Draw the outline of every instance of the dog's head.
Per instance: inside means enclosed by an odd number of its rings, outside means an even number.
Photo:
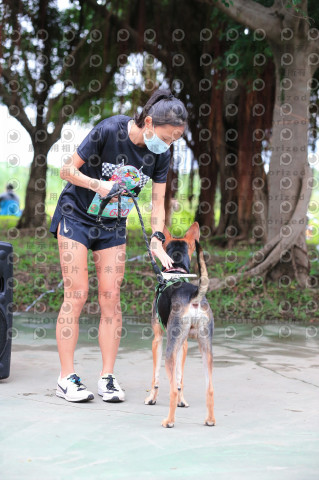
[[[189,272],[190,267],[190,263],[192,255],[196,247],[195,244],[195,240],[199,241],[200,234],[200,230],[198,222],[194,222],[185,233],[184,237],[181,238],[172,236],[165,225],[163,231],[166,239],[163,245],[163,247],[167,254],[173,259],[174,263],[174,267],[180,267],[184,268]]]

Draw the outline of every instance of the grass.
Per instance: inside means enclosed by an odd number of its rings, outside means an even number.
[[[207,293],[207,298],[213,310],[216,321],[234,323],[243,321],[286,322],[295,321],[310,322],[319,321],[319,289],[301,289],[294,280],[287,288],[273,283],[259,285],[255,278],[231,287]],[[18,218],[2,216],[0,220],[0,238],[12,244],[15,256],[14,271],[14,297],[15,311],[22,312],[40,295],[48,290],[55,290],[43,296],[29,312],[40,313],[59,312],[63,299],[63,285],[58,287],[62,278],[57,241],[49,231],[46,237],[42,239],[24,236],[14,229]],[[137,315],[139,320],[150,321],[150,310],[155,288],[155,277],[147,253],[137,214],[134,208],[128,219],[127,260],[143,254],[143,259],[126,262],[124,281],[122,286],[121,301],[123,315]],[[239,245],[232,249],[234,256],[233,262],[229,257],[229,252],[206,239],[202,239],[201,244],[205,252],[207,266],[210,278],[214,277],[223,278],[236,273],[241,265],[246,264],[252,254],[259,249],[262,245]],[[173,213],[171,234],[179,235],[187,230],[194,218],[194,210],[187,200],[187,176],[182,181],[177,198],[180,202],[182,210]],[[56,174],[57,170],[49,166],[47,196],[47,213],[52,216],[59,195],[65,184]],[[88,252],[88,272],[90,280],[89,297],[82,314],[95,312],[98,305],[97,284],[93,279],[96,275],[92,252]],[[319,277],[319,267],[317,246],[319,242],[319,231],[317,221],[314,217],[309,223],[314,227],[312,237],[308,239],[308,248],[311,264],[310,274]],[[147,233],[151,233],[149,218],[149,203],[151,195],[150,181],[140,194],[139,203]],[[20,178],[20,174],[26,178],[25,167],[15,167],[15,178]],[[197,272],[196,259],[194,255],[191,270]],[[311,199],[318,201],[317,191]],[[192,206],[197,205],[197,198],[194,198]],[[216,210],[216,222],[220,214]],[[196,182],[193,191],[198,191]],[[22,179],[19,184],[24,185]]]
[[[310,289],[301,290],[294,280],[288,288],[270,283],[265,287],[251,280],[228,288],[207,293],[207,298],[213,310],[216,321],[235,323],[248,320],[269,321],[319,321],[319,312],[317,306],[319,302],[318,290]],[[55,290],[41,298],[30,311],[36,313],[59,312],[63,299],[63,286],[57,287],[62,279],[57,242],[49,232],[47,238],[39,239],[27,237],[5,238],[2,231],[2,238],[11,243],[15,254],[14,273],[14,297],[15,311],[22,312],[41,294],[49,290]],[[155,289],[155,277],[149,261],[141,231],[136,227],[128,230],[127,249],[127,259],[143,255],[142,259],[126,262],[125,274],[122,287],[121,300],[123,314],[138,316],[139,320],[150,321],[150,311]],[[239,246],[233,249],[235,255],[233,263],[226,259],[227,251],[207,241],[201,243],[206,255],[206,262],[210,278],[215,277],[221,278],[235,273],[241,265],[245,264],[258,246]],[[98,303],[97,282],[93,280],[96,275],[92,252],[88,252],[88,272],[90,280],[89,298],[82,313],[95,313]],[[311,274],[319,276],[318,262],[312,262]],[[192,260],[192,272],[197,271],[195,256]],[[308,249],[315,250],[315,245],[308,245]]]

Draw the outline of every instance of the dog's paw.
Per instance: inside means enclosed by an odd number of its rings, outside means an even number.
[[[207,418],[205,420],[205,425],[208,426],[215,426],[216,424],[215,418],[211,419]]]
[[[146,405],[155,405],[156,403],[156,394],[155,396],[153,390],[150,395],[149,395],[145,398],[144,403]]]
[[[174,427],[174,423],[173,422],[169,422],[167,418],[162,421],[162,426],[166,428],[172,428]]]
[[[178,402],[177,406],[179,407],[183,407],[185,408],[189,407],[189,405],[185,400],[183,401]]]
[[[147,405],[154,405],[156,404],[156,400],[147,398],[146,400],[145,398],[144,404]]]

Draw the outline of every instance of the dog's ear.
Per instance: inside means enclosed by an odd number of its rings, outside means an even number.
[[[195,250],[196,246],[195,245],[195,240],[199,241],[200,231],[198,222],[194,222],[189,228],[186,233],[185,232],[184,238],[189,246],[188,251],[189,258],[191,259],[192,255]]]
[[[164,225],[163,232],[163,233],[165,236],[165,241],[163,245],[163,248],[166,248],[167,245],[173,238],[166,226],[167,225]]]
[[[195,221],[189,228],[185,234],[185,238],[188,240],[195,240],[199,241],[200,235],[200,229],[199,225],[197,221]]]

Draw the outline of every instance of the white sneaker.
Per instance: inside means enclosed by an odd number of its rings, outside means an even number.
[[[103,374],[98,381],[98,394],[103,397],[103,401],[110,402],[120,402],[125,400],[125,393],[121,388],[114,375],[112,374]]]
[[[80,381],[80,377],[74,372],[63,378],[59,375],[57,383],[56,395],[65,399],[72,402],[81,402],[94,399],[94,395],[92,392],[88,391],[86,386]]]

